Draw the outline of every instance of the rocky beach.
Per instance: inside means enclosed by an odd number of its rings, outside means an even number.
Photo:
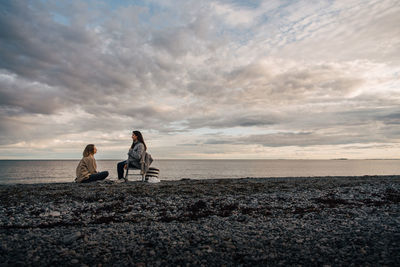
[[[243,178],[237,179],[163,181],[157,184],[134,182],[118,184],[109,181],[89,184],[62,183],[26,185],[0,185],[0,266],[213,266],[296,265],[319,266],[400,266],[400,176],[363,176],[352,177]]]

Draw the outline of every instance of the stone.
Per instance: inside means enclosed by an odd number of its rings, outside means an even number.
[[[76,232],[72,234],[68,235],[63,238],[63,243],[66,244],[70,244],[74,242],[80,238],[82,237],[82,236],[81,232],[77,231],[79,232]]]
[[[49,211],[49,216],[58,217],[62,214],[58,211],[51,211],[50,213]]]

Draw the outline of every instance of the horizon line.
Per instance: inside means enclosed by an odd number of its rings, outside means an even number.
[[[308,158],[160,158],[154,160],[400,160],[400,158],[322,158],[318,159]],[[50,159],[42,158],[44,159],[38,158],[40,159],[28,158],[22,158],[18,159],[14,158],[6,159],[1,159],[0,157],[0,161],[73,161],[82,159],[80,158],[73,158],[56,159],[54,158]],[[96,161],[116,161],[121,160],[122,162],[122,159],[96,159]]]

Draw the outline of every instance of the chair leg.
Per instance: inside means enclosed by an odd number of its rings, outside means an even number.
[[[126,171],[124,178],[126,181],[128,174],[129,168],[127,168]]]

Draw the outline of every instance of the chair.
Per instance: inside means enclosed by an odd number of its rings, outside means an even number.
[[[126,169],[125,178],[124,176],[125,181],[127,181],[128,175],[132,175],[141,177],[141,181],[143,182],[145,181],[149,181],[149,178],[154,178],[158,179],[159,173],[159,169],[154,167],[150,167],[146,174],[142,174],[142,173],[141,169],[130,167]],[[134,173],[130,173],[129,171],[134,171]]]
[[[141,169],[131,167],[127,167],[124,179],[127,181],[128,179],[128,175],[136,176],[140,177],[142,182],[146,181],[145,180],[145,175],[143,174],[142,173]]]

